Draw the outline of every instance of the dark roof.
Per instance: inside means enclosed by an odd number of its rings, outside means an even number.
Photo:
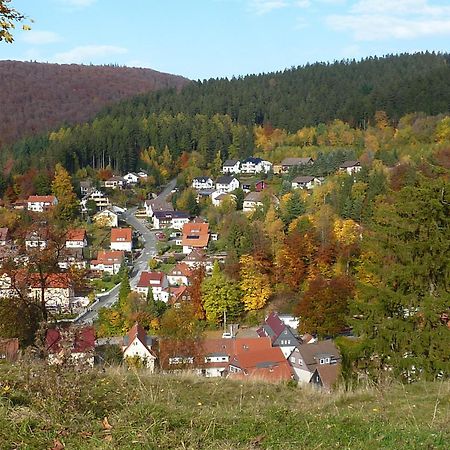
[[[326,340],[322,341],[319,341],[315,343],[303,344],[297,347],[298,352],[300,353],[306,365],[311,366],[318,364],[318,360],[321,355],[333,356],[336,360],[340,360],[340,353],[338,349],[332,340]]]
[[[212,180],[212,178],[207,176],[199,176],[201,177],[197,177],[193,179],[196,180],[200,182],[207,182],[208,180]]]
[[[229,159],[228,161],[227,159],[223,165],[224,167],[227,166],[231,166],[231,167],[235,165],[235,164],[239,162],[239,160],[235,159]]]
[[[294,157],[289,157],[284,159],[281,163],[281,165],[286,166],[294,166],[307,164],[314,161],[311,157],[296,158]]]
[[[325,389],[330,390],[337,381],[339,377],[341,369],[341,364],[326,364],[322,365],[317,365],[316,370],[320,378],[322,385]]]
[[[84,328],[74,330],[73,341],[71,351],[71,353],[82,353],[88,351],[93,350],[95,346],[95,331],[93,327],[82,327]],[[56,353],[60,351],[60,346],[59,344],[62,338],[63,338],[60,330],[56,328],[54,329],[48,329],[46,336],[46,343],[47,349],[49,353]]]
[[[259,191],[260,192],[250,192],[244,199],[244,201],[251,202],[261,202],[264,196],[264,193]]]
[[[179,218],[188,218],[190,217],[188,213],[181,211],[155,211],[154,213],[154,217],[161,219],[168,218],[166,219]]]
[[[265,322],[273,331],[275,336],[279,336],[284,330],[287,326],[281,320],[276,312],[272,312],[267,318]]]
[[[255,157],[249,157],[243,161],[242,164],[249,163],[258,164],[262,162],[263,160],[261,158]]]
[[[293,181],[294,183],[305,184],[310,182],[314,180],[315,177],[311,176],[299,176],[293,179]]]
[[[230,184],[235,177],[229,176],[222,176],[218,178],[216,182],[218,184]]]
[[[351,160],[347,161],[344,161],[340,166],[340,168],[348,168],[356,166],[360,166],[361,165],[359,161],[355,160]]]

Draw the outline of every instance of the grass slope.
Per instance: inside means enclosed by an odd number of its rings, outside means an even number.
[[[127,372],[122,369],[84,372],[64,371],[35,365],[15,367],[4,364],[0,366],[0,449],[9,449],[200,449],[385,449],[448,448],[449,399],[450,383],[421,383],[408,386],[393,384],[383,389],[365,389],[350,393],[339,392],[334,395],[323,394],[312,389],[259,383],[243,383],[219,379],[203,379],[191,376],[166,376]]]

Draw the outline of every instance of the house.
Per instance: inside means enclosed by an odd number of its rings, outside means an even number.
[[[293,157],[289,157],[284,159],[283,159],[279,165],[274,166],[273,172],[277,174],[287,173],[291,169],[295,167],[306,166],[312,165],[315,161],[310,157],[299,158]]]
[[[57,328],[47,330],[46,337],[46,349],[48,353],[48,362],[52,365],[59,365],[68,363],[74,365],[87,365],[93,368],[94,362],[95,340],[95,332],[94,327],[86,327],[78,328],[73,326],[66,328]]]
[[[151,372],[154,372],[155,368],[156,355],[152,349],[152,340],[150,336],[148,336],[142,326],[137,321],[128,332],[126,336],[124,336],[122,348],[123,354],[123,358],[125,362],[130,359],[139,360],[141,364]]]
[[[34,230],[27,232],[25,239],[25,246],[27,250],[36,249],[41,249],[47,248],[49,239],[48,236],[48,229],[44,227],[41,229]]]
[[[80,249],[87,247],[87,234],[85,229],[72,229],[67,231],[66,236],[66,240],[65,244],[66,248],[74,248],[72,249],[82,248]]]
[[[0,246],[4,246],[8,243],[9,239],[9,230],[7,227],[4,227],[0,228]]]
[[[80,193],[82,197],[86,196],[88,194],[92,191],[93,187],[93,185],[92,180],[83,180],[85,181],[80,181]]]
[[[111,241],[110,246],[111,250],[116,250],[128,252],[132,251],[132,228],[112,228],[111,231]]]
[[[97,259],[91,261],[90,266],[91,270],[103,272],[106,272],[112,275],[118,273],[124,260],[124,251],[110,251],[102,250],[98,252]]]
[[[58,204],[57,198],[53,195],[40,196],[36,195],[28,196],[27,203],[27,210],[35,212],[42,212],[50,210]]]
[[[311,176],[297,176],[297,177],[293,179],[292,184],[291,182],[292,189],[299,189],[297,188],[306,189],[312,189],[316,186],[321,184],[321,182],[318,178]]]
[[[74,296],[73,282],[67,273],[52,273],[41,277],[37,275],[30,277],[29,281],[30,296],[40,302],[44,302],[47,310],[62,313],[72,312]]]
[[[153,217],[155,211],[173,211],[174,209],[171,203],[169,203],[166,201],[160,198],[156,198],[154,199],[149,199],[144,202],[144,207],[146,212],[146,216],[149,217]]]
[[[258,336],[263,337],[269,337],[273,347],[279,347],[282,351],[286,358],[288,358],[295,348],[301,344],[301,340],[297,338],[295,330],[294,330],[283,322],[280,318],[277,313],[273,312],[268,316],[263,324],[257,331]]]
[[[209,235],[209,223],[191,223],[191,222],[183,225],[182,234],[183,232],[182,239],[183,253],[188,254],[195,249],[206,249],[208,245],[210,236]]]
[[[231,201],[236,202],[236,196],[233,194],[228,193],[224,193],[217,191],[215,191],[211,196],[213,206],[217,207],[221,205],[224,200],[228,199]]]
[[[123,176],[123,180],[124,180],[126,184],[130,185],[134,185],[138,184],[140,180],[140,176],[137,174],[133,172],[130,172]]]
[[[99,212],[94,215],[93,220],[98,226],[103,227],[117,227],[119,222],[119,214],[118,214],[114,212],[109,209],[103,209],[105,210]]]
[[[341,363],[334,364],[328,364],[318,365],[311,378],[310,383],[320,388],[329,392],[333,389],[341,373]]]
[[[4,338],[0,338],[0,363],[3,361],[7,361],[12,362],[16,361],[19,355],[19,342],[18,338],[10,338],[6,339]]]
[[[155,211],[153,215],[153,228],[158,229],[171,228],[181,230],[185,224],[189,222],[190,217],[188,213],[181,211]]]
[[[318,367],[324,365],[337,365],[341,360],[341,356],[339,351],[333,341],[328,340],[305,344],[303,343],[294,349],[289,357],[289,361],[294,371],[295,377],[298,382],[310,383],[315,372]],[[316,384],[318,383],[318,379],[316,378]]]
[[[254,157],[250,157],[242,161],[240,171],[244,174],[269,173],[272,168],[272,163],[263,159]]]
[[[231,357],[227,369],[228,377],[242,379],[253,379],[274,382],[288,381],[293,379],[293,371],[280,348],[275,347],[271,347],[271,343],[269,338],[259,338],[261,342],[252,349],[247,344],[241,345],[236,345],[235,352]],[[236,339],[237,343],[240,340]]]
[[[142,180],[146,180],[148,178],[148,174],[144,171],[140,170],[142,171],[137,172],[138,177]]]
[[[211,189],[214,188],[214,182],[212,178],[204,176],[200,176],[202,177],[197,177],[193,179],[192,183],[192,187],[197,190],[207,189]]]
[[[192,274],[191,268],[185,263],[179,263],[168,273],[167,277],[169,285],[173,286],[180,285],[189,285],[189,279]]]
[[[225,174],[236,174],[240,173],[240,161],[235,159],[228,159],[230,160],[226,160],[224,164],[223,163],[222,172]]]
[[[101,191],[97,189],[95,189],[86,196],[85,196],[81,202],[82,206],[82,209],[86,210],[86,203],[90,200],[94,201],[96,205],[96,208],[100,210],[101,211],[105,209],[110,207],[111,205],[109,198]]]
[[[187,286],[183,285],[179,286],[172,286],[168,288],[169,296],[169,302],[168,300],[169,305],[175,306],[181,304],[182,302],[186,302],[190,300],[190,297]]]
[[[169,285],[166,274],[162,272],[154,272],[142,271],[136,289],[137,292],[147,296],[149,288],[153,289],[152,290],[153,296],[155,300],[163,301],[167,303],[169,298],[169,293],[167,289]]]
[[[213,267],[214,263],[212,259],[207,257],[203,249],[194,249],[184,258],[183,263],[189,267],[190,269],[194,269],[200,266],[204,267],[207,273],[211,272]]]
[[[104,188],[117,189],[117,188],[121,189],[125,186],[125,181],[123,177],[117,176],[113,176],[104,182]]]
[[[59,255],[58,265],[61,269],[66,270],[72,267],[79,269],[83,269],[87,268],[87,263],[84,257],[83,252],[83,248],[69,248],[65,247],[67,248]]]
[[[264,192],[251,192],[247,194],[248,195],[244,198],[243,207],[243,211],[246,212],[250,212],[255,211],[258,207],[262,207],[263,205]]]
[[[359,172],[362,168],[361,164],[358,160],[353,161],[349,160],[344,162],[339,166],[339,170],[347,172],[348,176]]]
[[[240,185],[239,181],[235,178],[231,176],[220,176],[216,181],[216,190],[225,193],[229,193],[239,188],[241,186]]]

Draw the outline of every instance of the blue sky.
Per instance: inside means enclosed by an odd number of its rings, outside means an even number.
[[[196,79],[273,71],[317,61],[327,61],[403,52],[413,52],[423,50],[450,51],[450,0],[130,0],[126,3],[122,0],[12,0],[12,5],[33,19],[32,32],[16,31],[15,44],[0,43],[0,59],[25,60],[62,63],[107,64],[111,63],[139,67],[147,67]]]

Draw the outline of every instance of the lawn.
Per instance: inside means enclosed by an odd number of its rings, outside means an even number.
[[[364,388],[352,393],[338,392],[332,395],[319,392],[311,388],[217,379],[204,379],[192,376],[165,376],[125,371],[121,368],[109,369],[104,373],[95,369],[86,372],[52,368],[35,364],[15,367],[0,363],[0,449],[158,449],[363,449],[448,449],[450,382],[420,383],[408,386],[393,384],[378,388]]]

